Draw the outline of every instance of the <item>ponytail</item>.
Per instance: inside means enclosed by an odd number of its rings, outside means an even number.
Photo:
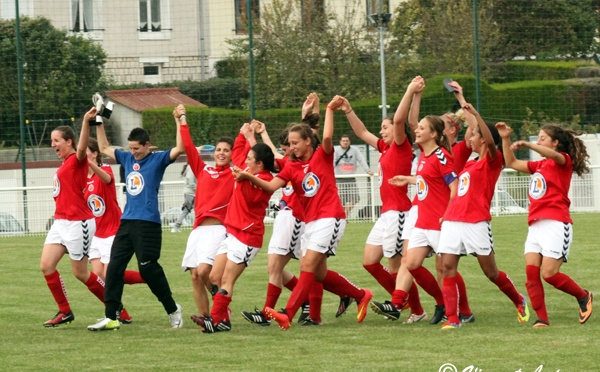
[[[573,170],[580,178],[583,174],[589,173],[590,170],[588,166],[590,156],[587,151],[586,147],[581,139],[576,137],[583,134],[583,132],[579,132],[569,129],[564,129],[557,125],[548,125],[544,125],[541,129],[550,136],[552,140],[558,140],[557,152],[567,153],[572,158]]]

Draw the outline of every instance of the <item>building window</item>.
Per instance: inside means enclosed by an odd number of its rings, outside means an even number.
[[[320,18],[321,20],[324,15],[324,0],[301,0],[301,13],[303,24],[309,25],[314,23],[318,25],[321,24]]]
[[[259,21],[260,17],[260,7],[259,0],[235,0],[235,30],[236,34],[247,34],[247,27],[248,23],[247,10],[248,3],[251,2],[252,10],[252,20],[254,25]]]
[[[144,82],[154,84],[161,83],[161,65],[144,65],[143,69],[144,77]]]
[[[71,32],[85,33],[93,39],[100,40],[102,39],[102,33],[103,29],[101,23],[101,10],[102,0],[71,0]]]
[[[366,17],[367,25],[371,27],[375,27],[375,23],[370,17],[371,14],[387,13],[391,13],[389,5],[389,0],[366,0]],[[381,2],[381,10],[377,9],[377,7],[379,2]]]
[[[139,35],[141,40],[149,40],[170,39],[169,14],[169,0],[139,0]]]

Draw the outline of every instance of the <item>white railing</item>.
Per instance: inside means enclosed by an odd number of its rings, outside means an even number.
[[[0,188],[0,236],[29,235],[45,235],[51,225],[55,208],[51,186],[35,186],[33,187],[14,187]],[[497,183],[491,209],[493,216],[526,214],[529,202],[528,197],[529,176],[520,174],[513,170],[509,169],[503,171]],[[355,178],[360,199],[351,209],[348,216],[350,222],[373,222],[379,216],[381,209],[381,202],[378,185],[378,177],[365,174],[358,174],[349,176],[338,176],[338,178]],[[571,212],[600,212],[600,166],[594,166],[589,174],[582,178],[573,174],[569,196],[571,200]],[[170,228],[169,224],[177,220],[183,200],[183,181],[162,181],[159,195],[159,208],[164,229]],[[276,207],[281,196],[281,189],[273,194],[265,221],[270,224],[278,211]],[[123,208],[125,204],[124,184],[117,183],[118,204]],[[187,229],[192,226],[194,219],[190,213],[182,226]],[[414,186],[409,186],[409,196],[411,200],[415,193]]]

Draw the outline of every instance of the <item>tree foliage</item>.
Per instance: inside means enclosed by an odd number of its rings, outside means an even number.
[[[66,30],[55,28],[48,19],[42,18],[31,19],[24,16],[21,20],[21,28],[25,117],[29,120],[56,119],[64,119],[68,120],[72,117],[78,117],[91,106],[91,96],[101,85],[102,69],[105,62],[106,55],[101,46],[79,35],[69,35]],[[0,139],[10,146],[18,143],[19,114],[16,33],[16,20],[0,20],[0,121],[4,128],[15,128],[0,131]]]

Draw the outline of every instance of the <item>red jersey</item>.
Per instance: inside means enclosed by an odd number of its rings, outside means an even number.
[[[115,235],[119,227],[122,212],[118,204],[116,191],[114,174],[109,164],[103,164],[99,167],[110,175],[111,181],[105,185],[95,173],[88,179],[84,197],[95,218],[96,228],[95,236],[101,238],[107,238]]]
[[[333,162],[334,154],[333,150],[330,154],[325,154],[321,146],[314,153],[309,161],[305,162],[301,161],[293,161],[288,163],[282,171],[276,176],[287,182],[290,182],[296,192],[300,191],[299,196],[301,202],[304,209],[306,224],[318,219],[327,218],[331,218],[346,219],[345,213],[339,197],[335,178]]]
[[[572,167],[572,161],[569,155],[565,153],[561,153],[565,158],[565,164],[560,165],[551,159],[546,159],[539,161],[527,163],[528,170],[532,175],[529,187],[529,201],[530,199],[528,223],[530,224],[537,219],[549,219],[562,222],[573,223],[569,213],[570,201],[568,194],[573,170]]]
[[[213,217],[224,223],[226,216],[228,207],[233,191],[233,187],[235,182],[230,165],[212,167],[208,165],[201,159],[195,146],[192,141],[189,130],[189,126],[182,126],[180,131],[187,156],[189,165],[197,180],[197,184],[195,194],[195,220],[193,228],[199,226],[206,217]]]
[[[225,224],[227,231],[243,243],[253,247],[262,247],[264,232],[264,219],[270,198],[272,193],[265,191],[246,180],[234,183],[233,193],[230,202],[225,220]],[[245,160],[250,148],[249,144],[241,133],[236,140],[234,147],[233,160],[236,165],[243,169],[247,168]],[[274,178],[269,171],[265,170],[254,175],[266,181],[270,181]]]
[[[411,145],[407,137],[402,144],[398,146],[394,141],[391,145],[387,145],[382,139],[378,139],[377,144],[378,151],[382,154],[378,163],[380,196],[382,200],[382,214],[389,210],[400,211],[408,211],[411,207],[411,203],[407,195],[408,189],[408,185],[401,187],[393,186],[387,180],[397,175],[410,175],[413,156]]]
[[[415,227],[423,229],[434,230],[441,230],[441,225],[439,221],[447,209],[450,196],[450,190],[448,185],[454,181],[457,177],[454,167],[453,160],[448,151],[441,147],[439,147],[428,156],[421,153],[417,170],[416,183],[419,212]]]
[[[66,158],[55,174],[53,180],[54,185],[53,190],[53,196],[55,200],[56,208],[54,216],[55,219],[63,219],[71,221],[81,221],[94,218],[94,217],[84,198],[84,192],[87,184],[88,164],[87,156],[79,162],[75,153]]]
[[[289,180],[286,185],[282,190],[282,197],[279,203],[280,210],[291,210],[294,217],[303,222],[305,218],[304,211],[297,193],[295,193],[291,182]],[[275,160],[281,172],[288,162],[291,162],[288,157],[283,157],[285,158]]]
[[[472,152],[472,149],[467,148],[466,141],[463,140],[459,142],[455,142],[452,147],[452,153],[453,161],[455,168],[455,170],[458,174],[462,171]]]
[[[491,201],[494,194],[495,185],[502,170],[503,163],[502,154],[498,152],[494,159],[489,159],[489,151],[483,160],[478,161],[474,160],[468,161],[459,176],[459,182],[456,196],[451,203],[445,216],[445,220],[472,223],[491,220],[490,207]]]

